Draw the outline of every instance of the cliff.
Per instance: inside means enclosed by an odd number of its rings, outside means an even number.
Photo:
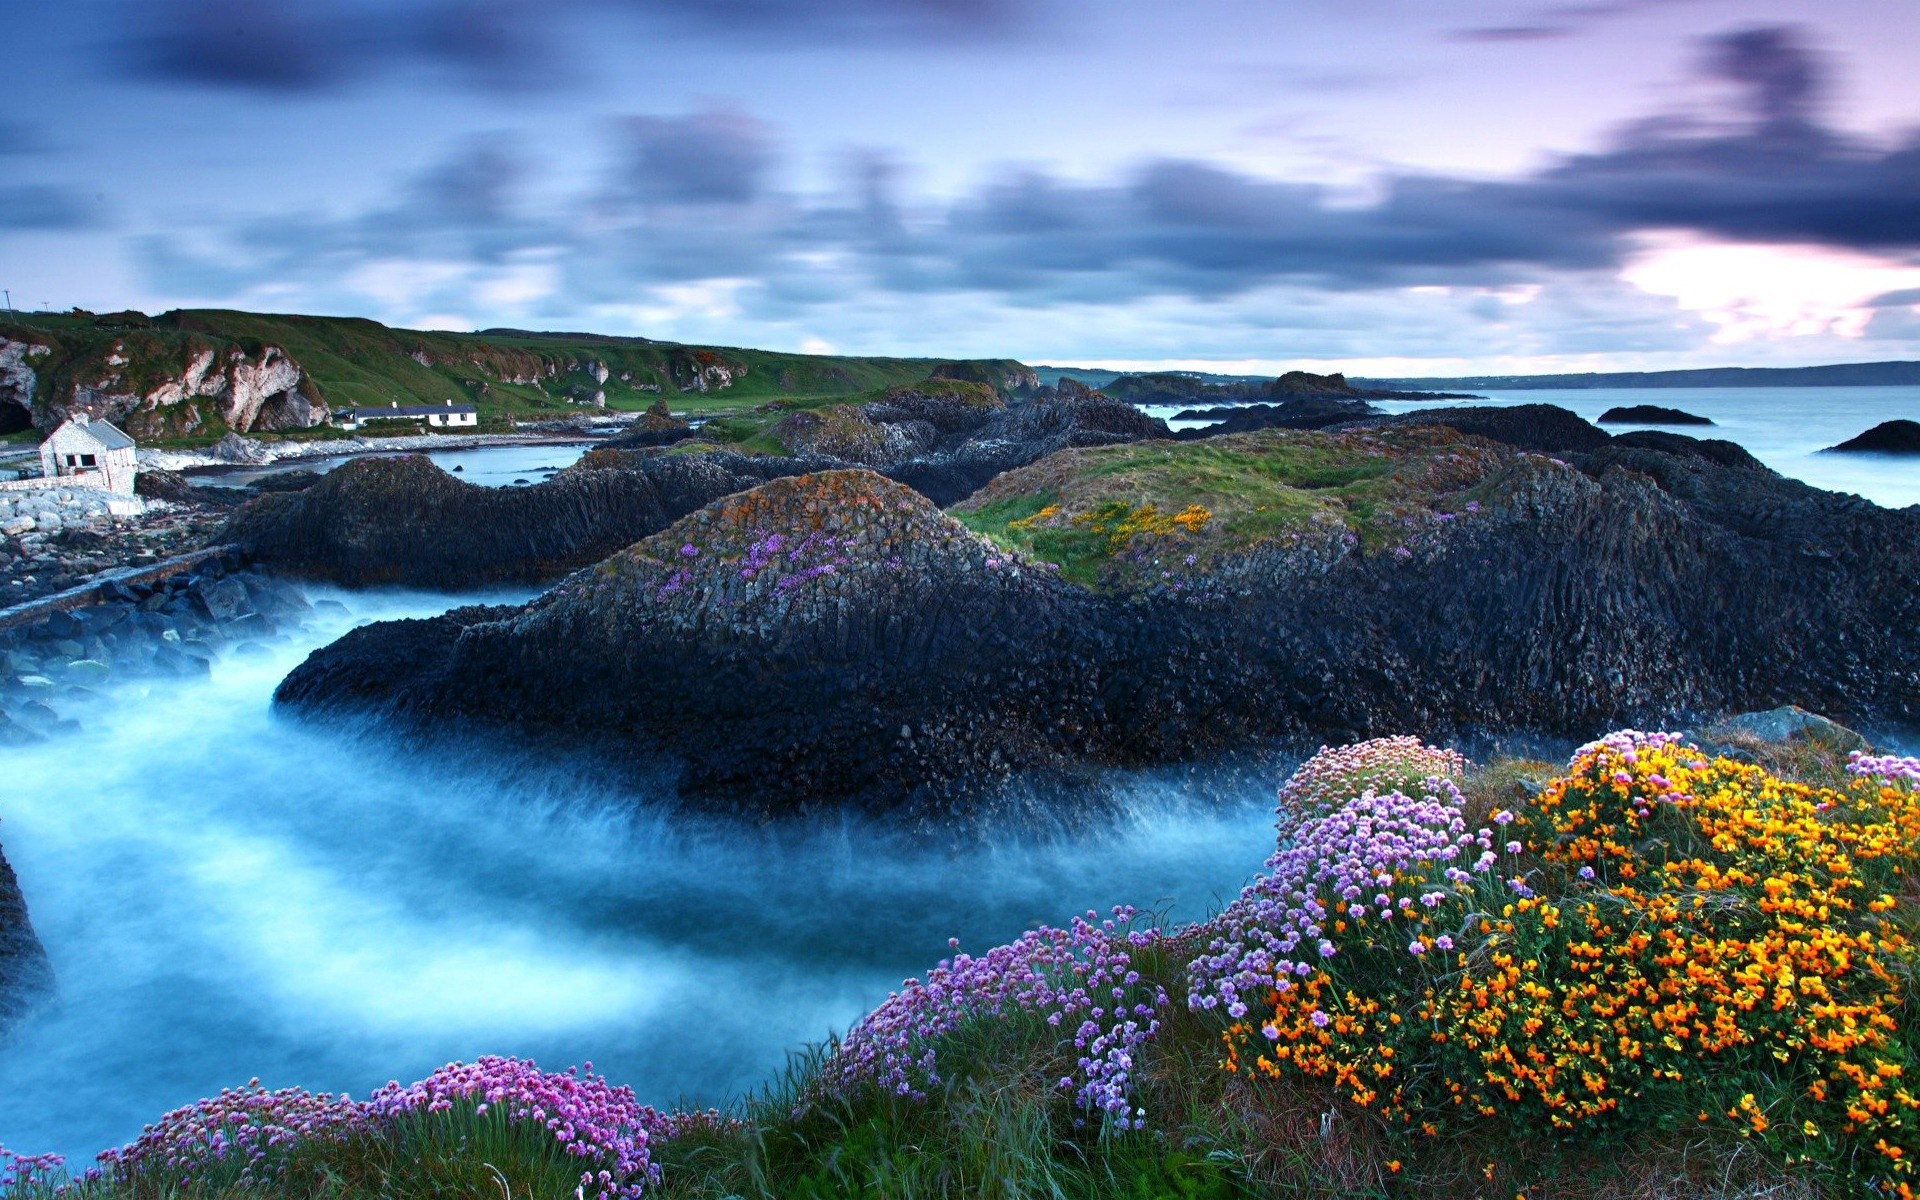
[[[583,408],[640,411],[667,395],[683,406],[725,400],[743,407],[770,397],[847,396],[923,379],[937,370],[1021,387],[1032,375],[1020,364],[806,355],[665,343],[647,339],[501,329],[472,334],[394,329],[368,320],[185,309],[160,315],[8,313],[0,321],[0,432],[26,418],[45,430],[76,408],[120,422],[138,438],[216,439],[225,433],[298,429],[322,423],[330,407],[473,403],[484,420],[563,415]]]

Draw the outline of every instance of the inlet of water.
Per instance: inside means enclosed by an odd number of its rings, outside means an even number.
[[[322,618],[262,656],[225,658],[206,681],[123,685],[80,714],[85,730],[8,753],[0,781],[0,832],[60,977],[60,997],[0,1048],[0,1143],[23,1152],[62,1151],[78,1162],[130,1138],[164,1110],[256,1076],[266,1084],[356,1093],[485,1052],[529,1055],[554,1068],[588,1059],[653,1103],[720,1101],[756,1084],[795,1048],[848,1025],[899,983],[943,957],[950,934],[981,950],[1038,923],[1126,901],[1198,918],[1237,891],[1271,849],[1271,781],[1248,785],[1236,802],[1198,809],[1174,786],[1143,777],[1130,783],[1131,816],[1093,835],[1039,844],[1021,838],[959,854],[913,847],[852,823],[806,829],[754,829],[675,820],[590,775],[510,762],[421,758],[378,737],[304,726],[269,713],[271,688],[303,655],[359,620],[428,614],[456,602],[443,596],[339,596],[355,615]]]

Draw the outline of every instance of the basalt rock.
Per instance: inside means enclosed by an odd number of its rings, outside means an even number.
[[[1319,429],[1384,414],[1363,399],[1333,394],[1303,394],[1276,404],[1254,404],[1231,408],[1184,411],[1175,419],[1204,419],[1216,422],[1203,428],[1183,430],[1174,435],[1184,441],[1250,432],[1270,428]]]
[[[1023,776],[1086,780],[1101,768],[1186,761],[1286,739],[1333,741],[1400,731],[1440,737],[1509,732],[1584,737],[1627,723],[1649,726],[1793,702],[1843,719],[1920,720],[1920,511],[1892,512],[1756,471],[1644,448],[1609,446],[1572,462],[1492,447],[1470,488],[1475,501],[1391,553],[1339,534],[1262,540],[1221,555],[1188,592],[1093,593],[993,548],[917,495],[867,471],[837,471],[781,480],[719,502],[558,585],[528,606],[368,627],[316,653],[280,686],[279,703],[309,715],[384,713],[410,729],[491,728],[614,751],[634,769],[671,772],[687,801],[781,815],[837,803],[943,819],[985,811]]]
[[[1710,426],[1714,424],[1712,420],[1677,409],[1647,404],[1617,406],[1604,411],[1598,419],[1598,424],[1624,424],[1682,426]]]
[[[1829,448],[1824,452],[1841,453],[1881,453],[1907,455],[1920,454],[1920,422],[1903,419],[1897,419],[1884,422],[1849,440]]]
[[[1132,405],[1064,379],[1052,389],[1041,389],[1032,400],[991,413],[990,418],[958,439],[943,441],[933,452],[888,466],[887,475],[916,489],[941,507],[957,503],[1005,471],[1030,464],[1062,449],[1118,444],[1173,436],[1164,421],[1146,415]]]
[[[1434,424],[1443,425],[1523,450],[1541,453],[1595,451],[1609,442],[1611,436],[1567,409],[1545,404],[1524,404],[1508,406],[1465,406],[1428,409],[1387,417],[1376,418],[1334,428],[1358,428],[1364,425],[1411,424]]]
[[[52,990],[54,977],[47,955],[33,928],[17,878],[4,853],[0,851],[0,1036]]]
[[[441,470],[424,456],[363,459],[343,465],[300,492],[262,495],[234,513],[222,537],[244,548],[255,560],[297,576],[358,587],[388,584],[447,589],[545,581],[610,555],[719,497],[807,469],[808,462],[729,454],[664,456],[601,449],[535,486],[501,489],[472,485]]]
[[[654,402],[627,431],[605,444],[611,448],[634,448],[663,446],[677,443],[693,436],[694,431],[689,421],[673,416],[664,397]]]

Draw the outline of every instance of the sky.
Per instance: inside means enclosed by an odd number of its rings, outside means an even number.
[[[532,327],[815,352],[1011,357],[1034,363],[1255,372],[1297,367],[1391,375],[1785,365],[1920,357],[1920,7],[1903,0],[1452,0],[322,0],[0,0],[11,88],[0,113],[0,286],[20,309],[221,307],[357,315],[414,328]]]

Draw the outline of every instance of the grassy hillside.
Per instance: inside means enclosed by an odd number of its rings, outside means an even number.
[[[1065,451],[998,478],[953,511],[964,524],[1023,556],[1058,565],[1064,577],[1089,585],[1123,588],[1204,571],[1215,558],[1261,543],[1316,536],[1353,537],[1368,551],[1390,550],[1460,512],[1477,512],[1507,455],[1445,429],[1421,427],[1345,434],[1276,430],[1184,443],[1163,441]]]
[[[50,351],[26,361],[38,376],[32,401],[38,411],[84,387],[145,397],[169,380],[178,378],[196,354],[212,349],[223,363],[233,351],[258,360],[267,347],[276,347],[300,366],[302,394],[328,407],[473,403],[485,422],[546,417],[597,409],[596,392],[610,411],[641,411],[663,395],[677,414],[746,410],[770,400],[817,401],[868,393],[920,380],[942,365],[940,360],[805,355],[726,347],[703,347],[601,335],[502,330],[470,334],[394,329],[366,319],[249,313],[223,310],[182,310],[161,315],[145,325],[102,327],[92,315],[10,313],[0,318],[0,338],[46,346]],[[146,422],[153,432],[196,439],[216,438],[227,430],[216,404],[198,398],[168,410],[163,423]],[[1018,364],[968,364],[989,373]]]

